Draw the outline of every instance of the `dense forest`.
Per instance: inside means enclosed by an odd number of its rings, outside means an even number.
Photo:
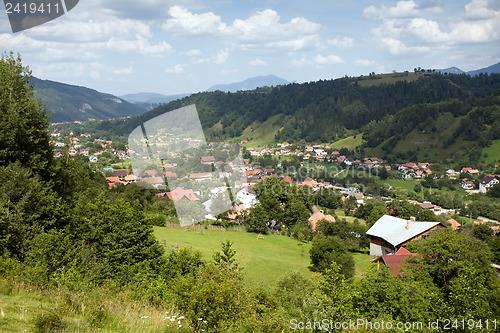
[[[500,239],[479,230],[458,233],[446,228],[410,245],[410,250],[421,254],[395,279],[385,267],[371,270],[363,277],[354,278],[352,253],[366,246],[365,226],[340,220],[335,224],[323,221],[316,236],[312,234],[305,221],[312,204],[310,198],[279,180],[272,177],[256,186],[260,200],[246,223],[250,231],[263,232],[263,224],[274,219],[282,219],[290,234],[301,235],[304,242],[312,238],[311,268],[319,273],[315,281],[297,272],[288,272],[268,286],[252,288],[245,284],[243,271],[239,268],[231,242],[225,241],[211,259],[202,259],[199,252],[187,248],[167,250],[154,238],[151,220],[144,214],[148,208],[155,209],[160,199],[150,190],[142,189],[132,184],[109,189],[102,173],[91,169],[88,164],[67,154],[56,159],[49,143],[48,116],[43,105],[34,97],[29,68],[23,66],[19,57],[5,55],[0,60],[0,294],[6,299],[18,290],[28,289],[38,295],[57,291],[50,311],[41,311],[31,324],[34,332],[75,331],[133,331],[121,316],[124,302],[159,310],[164,318],[147,332],[193,331],[201,332],[278,332],[306,328],[314,331],[338,329],[338,324],[363,321],[356,329],[362,331],[379,331],[373,323],[422,323],[422,327],[406,327],[405,331],[434,331],[429,322],[440,321],[439,328],[446,324],[458,331],[498,326],[500,285],[497,275],[490,265],[500,252]],[[366,221],[373,221],[392,210],[406,218],[423,212],[415,205],[395,202],[391,208],[365,208]],[[326,206],[335,207],[342,204],[337,195],[316,198]],[[86,318],[85,327],[72,319],[76,316]],[[166,321],[165,308],[177,315]],[[171,202],[163,201],[163,211],[173,208]],[[268,187],[284,190],[266,195]],[[349,80],[339,80],[336,84],[350,86]]]

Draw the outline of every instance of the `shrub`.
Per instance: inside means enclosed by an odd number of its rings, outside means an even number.
[[[58,314],[49,312],[38,315],[35,319],[34,328],[34,332],[44,333],[61,331],[64,327],[61,317]]]

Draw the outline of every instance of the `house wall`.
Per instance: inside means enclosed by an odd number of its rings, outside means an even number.
[[[370,255],[380,256],[385,255],[391,253],[395,253],[396,249],[390,244],[381,238],[374,236],[370,236]]]

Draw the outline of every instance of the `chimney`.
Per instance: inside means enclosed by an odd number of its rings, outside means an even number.
[[[410,222],[411,221],[415,222],[416,220],[417,219],[413,216],[411,216],[410,218]]]
[[[411,225],[411,220],[407,220],[406,227],[407,230],[409,230]]]

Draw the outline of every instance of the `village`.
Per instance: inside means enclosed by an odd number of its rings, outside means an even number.
[[[169,160],[175,162],[140,170],[134,169],[130,163],[130,151],[123,144],[115,145],[112,140],[95,139],[89,134],[82,134],[77,137],[71,133],[63,138],[60,132],[55,131],[51,133],[56,158],[62,157],[65,150],[69,155],[88,159],[89,163],[104,173],[109,187],[133,183],[156,190],[158,196],[177,202],[183,200],[195,202],[205,210],[204,219],[217,220],[216,215],[209,210],[213,200],[221,193],[229,190],[234,199],[232,208],[227,215],[232,222],[240,221],[243,214],[258,202],[254,187],[257,183],[270,177],[275,177],[291,185],[308,187],[311,193],[330,191],[339,195],[343,203],[351,202],[350,213],[354,214],[356,209],[372,199],[379,199],[389,202],[394,198],[371,194],[362,183],[335,182],[338,178],[342,179],[349,175],[359,178],[391,178],[404,183],[415,182],[425,189],[427,183],[446,182],[447,186],[454,186],[456,191],[462,190],[464,196],[475,194],[485,194],[500,182],[500,175],[493,173],[498,170],[498,165],[488,170],[480,170],[465,166],[457,170],[437,168],[437,172],[433,171],[433,164],[424,162],[391,164],[376,157],[355,158],[355,152],[347,149],[333,150],[327,145],[307,145],[302,147],[285,142],[270,146],[257,148],[244,146],[249,143],[244,139],[237,144],[233,142],[211,143],[197,154],[172,153]],[[417,200],[408,197],[408,202],[419,205],[422,209],[431,211],[437,216],[454,216],[459,214],[457,207],[447,207],[425,200]],[[321,219],[335,221],[333,215],[325,214],[324,209],[314,206],[309,221],[313,227]],[[490,218],[466,216],[471,223],[480,224],[488,223],[495,233],[499,232],[498,221]],[[227,154],[231,151],[232,157],[238,149],[242,145],[241,151],[244,159],[241,163],[236,163]],[[451,217],[448,221],[455,229],[460,227],[460,223]],[[273,165],[262,164],[271,161]],[[174,188],[166,187],[173,183]],[[197,187],[190,186],[193,182]],[[428,188],[432,192],[432,185]],[[389,190],[394,188],[388,185]]]

